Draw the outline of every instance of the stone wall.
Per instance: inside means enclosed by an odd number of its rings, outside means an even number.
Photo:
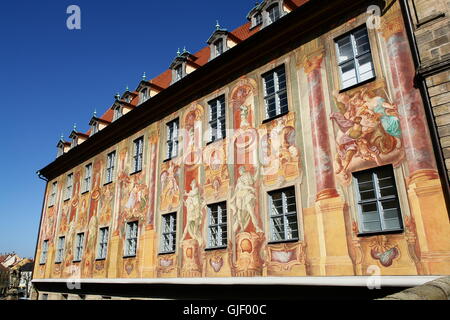
[[[425,72],[426,82],[434,116],[448,173],[450,173],[450,73],[448,70],[448,65],[450,58],[450,44],[449,40],[450,30],[450,24],[449,13],[450,1],[446,0],[409,0],[409,5],[415,29],[415,34],[420,56],[420,72]]]
[[[404,291],[388,296],[379,300],[450,300],[450,277],[445,277],[427,283],[421,286],[416,287],[404,290]]]

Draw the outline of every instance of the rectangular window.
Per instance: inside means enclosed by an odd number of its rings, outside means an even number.
[[[222,248],[227,246],[227,213],[226,202],[221,203],[209,205],[208,208],[208,248]]]
[[[56,254],[55,263],[60,263],[63,261],[64,255],[65,241],[65,237],[63,236],[58,238],[57,249]]]
[[[83,188],[82,193],[84,193],[90,191],[91,187],[92,166],[92,165],[93,164],[89,164],[85,166],[85,173],[83,181]]]
[[[344,89],[375,77],[374,69],[369,39],[366,27],[364,26],[363,28],[359,28],[346,35],[335,40],[339,68],[342,88]]]
[[[107,255],[107,249],[109,233],[109,228],[107,227],[103,227],[105,228],[100,228],[99,233],[98,247],[97,254],[97,259],[106,259]]]
[[[171,214],[166,214],[162,216],[162,231],[161,248],[160,253],[174,253],[176,250],[176,213],[169,213]]]
[[[114,110],[113,122],[114,121],[115,121],[120,118],[123,114],[122,112],[122,108],[120,107],[116,107]]]
[[[92,136],[98,132],[99,130],[99,124],[96,122],[91,125],[91,129],[90,136]]]
[[[288,113],[287,87],[286,84],[286,77],[284,64],[271,71],[263,75],[264,99],[265,103],[266,115],[266,119],[270,119],[282,114]]]
[[[105,176],[105,184],[112,182],[114,178],[114,173],[116,156],[116,152],[114,151],[107,155],[106,173]]]
[[[167,130],[167,159],[171,159],[176,157],[178,152],[178,132],[179,120],[178,118],[166,124]]]
[[[216,57],[222,54],[223,52],[223,39],[221,39],[217,40],[214,44],[215,50],[215,55]]]
[[[399,231],[403,230],[402,218],[393,170],[391,166],[385,166],[353,174],[357,195],[359,216],[360,220],[360,226],[362,233],[368,233],[392,231]]]
[[[64,199],[67,200],[71,199],[73,192],[73,175],[72,173],[67,176],[66,184],[65,195]]]
[[[182,67],[184,66],[180,65],[175,68],[175,81],[177,81],[181,79],[182,79],[183,75],[183,71]]]
[[[74,262],[78,262],[81,261],[83,255],[84,245],[84,233],[80,233],[76,235],[75,252],[74,258]]]
[[[48,240],[44,240],[42,245],[41,250],[40,263],[41,265],[46,263],[47,259],[48,249]]]
[[[135,222],[131,222],[127,223],[126,227],[125,252],[125,257],[132,257],[136,256],[137,251],[138,231],[138,223],[136,220]]]
[[[291,187],[286,189],[275,191],[269,193],[270,227],[270,237],[272,242],[280,242],[294,240],[298,240],[299,236],[297,218],[296,202],[295,193],[295,188]]]
[[[147,88],[144,88],[141,92],[141,103],[146,102],[144,101],[148,100],[148,92]]]
[[[209,116],[210,132],[210,141],[212,142],[226,137],[225,114],[225,94],[219,97],[208,102],[210,110]]]
[[[280,18],[280,9],[278,4],[275,4],[272,6],[267,10],[269,19],[269,23],[272,23],[276,21]]]
[[[54,206],[56,202],[57,192],[57,182],[53,182],[52,187],[51,193],[49,199],[49,207]]]
[[[133,161],[133,174],[142,170],[143,154],[143,137],[140,137],[133,142],[134,146]]]

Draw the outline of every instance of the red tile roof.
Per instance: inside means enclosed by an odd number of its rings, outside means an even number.
[[[237,38],[237,40],[243,41],[260,31],[260,26],[255,27],[251,29],[251,22],[247,22],[247,23],[233,30],[229,34],[233,38]],[[154,84],[163,89],[167,88],[171,85],[172,79],[172,70],[168,69],[159,75],[148,81]],[[200,67],[208,63],[210,56],[210,48],[208,45],[192,55],[196,57],[195,64],[199,65]],[[285,0],[288,7],[297,8],[308,2],[310,0]],[[113,110],[109,109],[101,118],[102,119],[112,122],[113,116]],[[136,106],[139,102],[139,96],[137,91],[131,92],[137,95],[132,99],[131,104]],[[86,134],[90,134],[90,130]]]

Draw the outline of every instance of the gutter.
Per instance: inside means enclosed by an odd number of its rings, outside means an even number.
[[[402,13],[413,59],[416,70],[415,87],[419,89],[425,106],[425,111],[427,122],[429,129],[437,167],[442,186],[448,214],[450,219],[450,186],[449,177],[445,162],[434,116],[432,110],[431,100],[429,96],[428,89],[426,83],[426,77],[443,70],[444,68],[449,66],[448,62],[443,64],[439,64],[432,70],[429,68],[423,68],[421,63],[418,45],[415,36],[413,23],[409,6],[407,0],[399,0]]]
[[[127,279],[123,278],[109,279],[100,279],[96,278],[86,279],[38,279],[31,282],[34,284],[109,284],[164,285],[254,285],[258,286],[265,285],[307,286],[326,286],[349,287],[367,287],[371,286],[392,287],[415,287],[437,279],[444,276],[373,276],[367,276],[315,277],[250,277],[246,278],[240,277],[212,278],[165,278],[143,279]]]

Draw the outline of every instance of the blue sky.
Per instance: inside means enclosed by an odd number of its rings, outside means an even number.
[[[0,96],[1,119],[0,136],[0,214],[0,253],[14,251],[25,257],[33,257],[35,248],[45,183],[37,177],[36,172],[55,159],[57,142],[62,132],[67,138],[75,122],[79,130],[87,130],[89,121],[95,109],[101,114],[112,104],[115,93],[124,91],[127,85],[132,89],[136,87],[144,71],[149,79],[166,70],[175,56],[178,48],[185,47],[193,53],[204,47],[218,19],[222,27],[232,30],[246,22],[246,16],[256,0],[178,0],[166,1],[144,0],[70,0],[24,0],[18,1],[0,1]],[[66,8],[74,4],[81,8],[81,30],[68,30],[66,26]]]

